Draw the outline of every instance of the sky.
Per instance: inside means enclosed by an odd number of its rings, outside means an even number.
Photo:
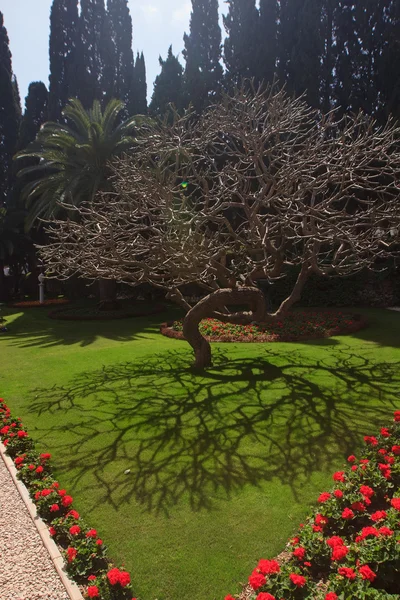
[[[18,80],[23,108],[30,82],[42,80],[48,87],[49,63],[48,51],[49,33],[49,17],[52,0],[0,0],[0,10],[4,16],[4,23],[9,35],[13,62],[13,71]],[[189,31],[189,23],[191,8],[191,0],[128,0],[133,22],[133,51],[144,52],[146,64],[148,92],[149,100],[152,93],[154,79],[160,71],[158,59],[159,55],[165,58],[170,44],[172,44],[174,54],[179,53],[181,62],[184,63],[181,53],[183,48],[183,33]],[[220,10],[226,14],[227,6],[223,0],[219,0]]]

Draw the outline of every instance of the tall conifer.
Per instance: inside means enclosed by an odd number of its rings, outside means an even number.
[[[133,75],[133,79],[130,96],[130,101],[128,105],[130,114],[131,116],[137,114],[147,114],[147,91],[146,72],[145,61],[143,51],[140,55],[138,51],[136,58]]]
[[[3,15],[0,11],[0,208],[6,204],[10,194],[12,183],[12,157],[16,150],[21,109],[17,95],[16,81],[13,77],[12,70],[12,62],[7,31],[4,25],[4,20]]]
[[[242,78],[253,77],[257,77],[257,72],[259,69],[259,14],[255,0],[227,0],[228,7],[228,14],[223,16],[223,21],[227,36],[224,42],[224,61],[227,70],[226,75],[227,84],[238,84]]]
[[[221,31],[218,20],[218,0],[192,0],[192,11],[190,21],[190,33],[184,35],[184,46],[183,55],[186,61],[186,66],[184,76],[185,93],[187,101],[192,103],[198,112],[199,112],[217,96],[222,82],[223,71],[220,63],[221,55]]]
[[[276,70],[277,62],[277,43],[278,27],[279,5],[278,0],[260,0],[259,15],[259,66],[258,75],[259,79],[269,83],[273,81]]]
[[[108,47],[104,52],[104,79],[109,97],[114,97],[121,100],[128,106],[130,99],[134,69],[134,60],[132,48],[132,20],[129,9],[127,0],[108,0],[107,7],[107,19],[106,38],[104,41]]]
[[[106,15],[104,0],[80,0],[81,7],[79,31],[80,43],[80,53],[79,60],[80,64],[79,87],[78,97],[86,109],[91,108],[95,99],[102,101],[112,94],[113,81],[109,76],[110,71],[109,62],[112,58],[113,51],[110,47],[110,37],[107,32],[109,31]]]
[[[39,81],[37,82],[33,82],[29,85],[28,94],[25,100],[25,111],[22,119],[18,144],[18,148],[21,150],[26,148],[29,143],[35,140],[37,134],[42,124],[48,120],[48,101],[49,95],[46,87],[43,82]]]
[[[50,56],[49,97],[49,118],[54,121],[60,120],[62,111],[69,98],[76,96],[79,88],[78,71],[78,63],[81,59],[78,49],[79,40],[78,35],[79,18],[78,13],[78,0],[53,0],[50,17],[50,35],[49,52]]]
[[[174,104],[179,111],[183,105],[183,68],[178,59],[172,52],[172,46],[170,46],[168,52],[167,58],[163,60],[160,55],[159,60],[161,71],[155,80],[152,98],[149,108],[151,113],[158,116],[164,116],[170,103]]]

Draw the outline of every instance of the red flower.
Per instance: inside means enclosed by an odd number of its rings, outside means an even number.
[[[324,493],[321,493],[318,499],[319,504],[320,503],[323,503],[330,499],[331,498],[331,494],[327,492],[322,492]]]
[[[390,437],[390,433],[388,429],[386,428],[382,428],[380,429],[380,433],[383,437],[387,438]]]
[[[313,524],[312,529],[315,532],[322,532],[323,530],[324,529],[320,526],[314,525]]]
[[[49,528],[49,532],[51,536],[57,535],[55,534],[57,533],[55,528],[51,526]]]
[[[359,572],[364,580],[369,580],[371,583],[375,579],[377,575],[372,571],[368,565],[364,565],[359,568]]]
[[[47,488],[43,490],[42,491],[41,493],[42,497],[45,497],[51,494],[52,492],[52,490]]]
[[[14,461],[16,465],[18,465],[22,464],[26,457],[25,453],[24,455],[23,455],[16,457]]]
[[[349,551],[347,547],[343,545],[336,545],[333,549],[331,559],[332,561],[336,561],[341,560],[347,555]]]
[[[397,510],[400,511],[400,498],[392,498],[391,502],[391,506]]]
[[[267,592],[262,592],[257,595],[256,600],[276,600],[275,596],[274,596]]]
[[[356,578],[356,574],[354,570],[351,568],[345,567],[341,567],[338,569],[338,573],[344,577],[348,579],[353,580]]]
[[[66,495],[62,497],[62,505],[65,507],[67,507],[71,505],[73,501],[73,499],[71,496],[67,495]]]
[[[385,526],[383,526],[378,529],[380,535],[390,536],[394,534],[393,530],[392,530]]]
[[[364,465],[368,464],[370,461],[367,459],[361,459],[359,462]]]
[[[362,503],[358,501],[353,503],[352,502],[351,507],[352,509],[357,511],[361,511],[361,512],[365,511],[365,505]]]
[[[303,560],[305,556],[306,551],[305,548],[299,547],[297,547],[293,552],[293,556],[299,559],[299,560]]]
[[[101,546],[103,543],[104,542],[100,539],[97,539],[96,541],[96,545]]]
[[[81,532],[81,528],[77,525],[74,525],[69,528],[70,535],[77,535]]]
[[[234,597],[229,594],[229,595],[226,596],[224,600],[235,600]]]
[[[79,519],[80,515],[79,514],[76,510],[73,509],[69,511],[66,516],[71,516],[76,519]]]
[[[96,580],[96,576],[95,575],[91,575],[88,577],[88,581],[94,581]]]
[[[396,455],[400,455],[400,445],[396,445],[392,446],[392,452]]]
[[[396,410],[394,413],[394,421],[396,422],[400,422],[400,410]]]
[[[28,433],[25,431],[21,430],[17,432],[18,439],[19,438],[23,438],[28,436]]]
[[[347,519],[352,519],[354,516],[354,514],[352,510],[348,508],[345,508],[342,513],[342,518]]]
[[[362,495],[368,498],[370,498],[374,495],[374,491],[371,487],[364,485],[362,485],[359,490]]]
[[[340,490],[338,489],[334,491],[334,496],[337,498],[342,498],[343,496],[343,492]]]
[[[384,455],[388,453],[387,452],[386,449],[382,448],[378,450],[378,454]]]
[[[307,580],[306,579],[304,576],[293,573],[289,575],[289,577],[293,584],[299,587],[303,587],[306,583]]]
[[[58,492],[61,497],[65,496],[66,494],[66,490],[64,489],[59,489]]]
[[[328,518],[320,514],[317,514],[315,520],[316,525],[324,526],[325,525],[328,523]]]
[[[257,565],[257,569],[264,575],[278,573],[280,572],[280,566],[278,562],[274,560],[261,559]]]
[[[253,571],[248,580],[251,587],[255,590],[259,589],[261,587],[266,584],[266,579],[263,574],[256,572],[258,571]]]
[[[356,461],[356,457],[354,455],[350,455],[347,459],[348,462],[353,463]]]
[[[87,590],[87,595],[88,593],[89,598],[94,598],[99,597],[99,590],[97,586],[89,586]]]
[[[312,565],[312,563],[308,561],[305,561],[304,564],[304,566],[311,567]]]
[[[344,540],[339,536],[332,536],[326,540],[327,545],[333,548],[337,546],[343,546],[344,544]]]
[[[60,510],[60,508],[58,504],[54,504],[50,506],[50,512],[56,512]]]
[[[343,482],[345,481],[344,472],[345,471],[338,471],[333,474],[333,480],[336,481]]]
[[[28,464],[28,469],[32,471],[33,470],[35,469],[35,465],[34,464],[30,464],[29,466]]]
[[[128,572],[124,571],[120,571],[119,576],[119,582],[122,587],[125,587],[130,584],[130,576]]]
[[[326,594],[325,599],[326,600],[337,600],[338,598],[338,597],[335,592],[330,592]]]
[[[40,454],[40,459],[43,460],[49,460],[51,458],[51,454],[49,453],[44,453]]]
[[[378,441],[376,437],[372,436],[364,436],[364,441],[368,444],[373,446],[377,446],[378,445]]]
[[[43,471],[44,470],[42,466],[38,466],[35,470],[36,473],[41,474]]]
[[[68,562],[72,562],[76,557],[77,555],[77,551],[75,548],[69,547],[68,546],[67,552]]]
[[[38,500],[40,498],[41,492],[39,491],[37,491],[34,496],[35,500]]]
[[[380,463],[379,462],[378,467],[382,474],[386,479],[389,479],[391,475],[391,470],[389,465],[384,463]]]
[[[119,583],[119,573],[120,573],[118,568],[113,568],[107,573],[107,577],[110,584],[111,585],[115,585]]]
[[[93,529],[89,530],[86,534],[86,537],[90,537],[94,538],[97,537],[97,530]]]
[[[351,467],[351,471],[357,471],[358,467],[357,465],[354,465]]]
[[[386,511],[382,510],[381,511],[377,511],[372,514],[371,515],[370,517],[372,521],[376,522],[380,520],[384,519],[388,516],[387,515]]]
[[[367,537],[369,536],[373,536],[378,537],[379,534],[377,529],[375,527],[369,526],[367,527],[362,528],[361,533],[356,539],[357,542],[363,540]]]

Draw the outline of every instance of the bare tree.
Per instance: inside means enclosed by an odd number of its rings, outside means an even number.
[[[324,116],[307,106],[303,99],[296,99],[277,89],[253,89],[247,85],[211,108],[198,120],[189,112],[182,117],[175,115],[174,123],[147,124],[139,150],[133,155],[114,162],[114,194],[101,194],[95,202],[78,207],[78,221],[56,221],[48,227],[50,243],[41,249],[42,258],[57,277],[68,277],[76,273],[89,278],[111,277],[133,285],[146,282],[168,291],[168,295],[186,310],[182,333],[195,351],[195,366],[202,368],[212,365],[210,345],[199,332],[198,324],[205,316],[241,324],[280,318],[300,297],[311,273],[347,275],[373,265],[377,258],[387,254],[390,244],[398,238],[399,219],[400,155],[397,144],[400,131],[391,120],[382,128],[363,114],[337,120],[334,111]],[[257,286],[259,279],[275,281],[295,267],[299,274],[291,292],[275,312],[267,313],[264,295]],[[182,285],[196,283],[208,294],[192,307],[182,295]],[[232,309],[242,305],[249,306],[249,311]]]

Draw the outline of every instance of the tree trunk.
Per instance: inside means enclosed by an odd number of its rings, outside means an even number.
[[[203,337],[199,331],[199,324],[203,318],[212,317],[225,322],[230,322],[238,324],[248,324],[255,320],[260,321],[266,317],[265,300],[262,292],[257,287],[244,287],[246,288],[222,289],[213,292],[198,302],[186,315],[183,322],[183,334],[185,338],[193,348],[195,356],[194,368],[202,369],[212,366],[211,349],[209,342]],[[225,307],[230,305],[247,305],[251,308],[249,313],[244,311],[233,313],[224,312]]]
[[[301,297],[302,292],[310,274],[310,266],[306,263],[304,263],[301,268],[300,272],[298,276],[295,284],[291,293],[281,304],[278,309],[274,314],[275,317],[279,317],[285,315],[289,310]]]
[[[99,279],[99,310],[118,310],[119,306],[116,298],[117,288],[117,283],[115,280],[103,279]]]
[[[4,261],[0,259],[0,301],[6,301],[7,299],[6,281],[4,273]]]

